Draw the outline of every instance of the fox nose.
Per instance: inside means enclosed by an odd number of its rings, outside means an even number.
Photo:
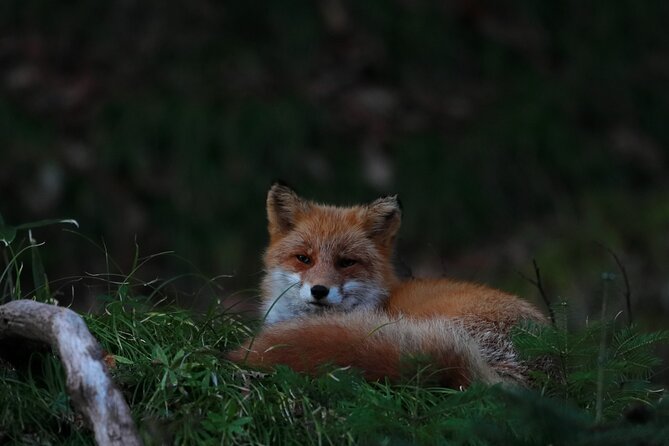
[[[322,285],[316,285],[311,288],[311,294],[315,299],[319,300],[326,297],[329,293],[329,289],[326,287]]]

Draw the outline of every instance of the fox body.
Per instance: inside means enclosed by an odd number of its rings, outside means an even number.
[[[396,277],[392,264],[393,245],[401,222],[401,210],[396,196],[380,198],[368,204],[349,207],[322,205],[303,199],[287,186],[275,183],[269,191],[267,201],[270,242],[264,256],[266,274],[262,283],[262,307],[265,325],[257,336],[229,355],[232,360],[258,367],[285,364],[298,371],[315,374],[326,364],[357,367],[369,380],[384,379],[398,381],[411,371],[412,358],[424,358],[433,371],[432,375],[440,384],[453,387],[465,386],[475,380],[486,382],[525,382],[527,368],[518,358],[509,338],[510,329],[524,319],[544,323],[545,317],[533,306],[515,296],[477,284],[441,279],[416,279],[401,281]]]

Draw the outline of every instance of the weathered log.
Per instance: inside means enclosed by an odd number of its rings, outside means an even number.
[[[99,344],[89,331],[85,323],[79,315],[68,309],[29,300],[16,300],[0,306],[0,338],[25,338],[47,343],[59,354],[67,376],[67,389],[75,409],[82,414],[94,432],[96,443],[101,446],[142,445],[128,407],[122,395],[109,376],[103,360],[103,352]]]

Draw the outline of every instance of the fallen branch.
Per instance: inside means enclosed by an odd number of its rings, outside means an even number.
[[[103,360],[102,349],[90,332],[81,317],[69,309],[40,303],[29,300],[16,300],[0,306],[0,338],[24,338],[38,341],[51,345],[58,353],[64,366],[67,378],[67,388],[74,407],[83,415],[94,432],[96,443],[101,446],[141,445],[130,411],[121,393],[110,378]]]

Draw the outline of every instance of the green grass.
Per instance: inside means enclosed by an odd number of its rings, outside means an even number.
[[[578,379],[578,363],[570,373],[570,378],[580,383],[581,389],[558,381],[551,383],[553,397],[541,396],[539,391],[483,387],[476,385],[465,391],[422,387],[413,382],[402,385],[366,382],[351,370],[334,370],[319,378],[310,378],[280,367],[275,373],[261,374],[246,370],[226,361],[223,352],[239,343],[250,331],[232,315],[216,313],[195,316],[178,309],[156,309],[144,298],[108,301],[102,314],[85,316],[90,329],[117,361],[111,373],[124,392],[147,444],[508,444],[620,444],[635,438],[648,440],[669,434],[669,404],[650,391],[652,387],[646,381],[634,398],[649,413],[650,421],[642,425],[629,423],[622,415],[619,380],[606,380],[606,415],[602,423],[594,422],[593,383]],[[0,380],[4,390],[0,397],[1,441],[17,444],[92,444],[92,438],[70,406],[64,388],[64,376],[58,360],[42,357],[42,372],[37,376],[6,367],[0,368]],[[585,351],[575,346],[574,358]],[[570,394],[568,398],[558,399],[558,393]],[[617,443],[610,443],[614,431]]]
[[[281,368],[267,374],[249,370],[227,361],[224,354],[254,332],[255,324],[242,321],[239,316],[225,311],[225,300],[205,312],[195,313],[166,304],[169,279],[149,285],[134,277],[144,262],[138,257],[129,273],[114,276],[108,272],[98,277],[106,290],[98,295],[99,312],[83,315],[90,330],[116,362],[110,371],[125,395],[146,444],[293,444],[308,445],[377,444],[382,445],[437,444],[493,445],[498,444],[621,444],[666,444],[669,434],[669,402],[665,394],[648,381],[658,363],[651,346],[669,338],[666,332],[649,333],[608,320],[577,331],[568,328],[565,306],[556,308],[557,325],[540,330],[524,328],[517,331],[515,342],[528,359],[548,357],[554,366],[534,373],[534,390],[475,385],[464,391],[420,385],[421,375],[401,385],[365,382],[355,370],[329,369],[316,379]],[[46,352],[34,353],[28,366],[0,362],[0,444],[93,444],[93,438],[80,416],[72,410],[66,391],[64,372],[58,359]],[[42,268],[37,244],[32,243],[21,253],[22,229],[0,224],[0,230],[14,234],[4,252],[11,251],[0,285],[3,300],[25,297],[53,299],[46,293],[48,280]],[[28,277],[23,267],[41,272],[32,276],[34,291],[19,291],[16,286]]]

